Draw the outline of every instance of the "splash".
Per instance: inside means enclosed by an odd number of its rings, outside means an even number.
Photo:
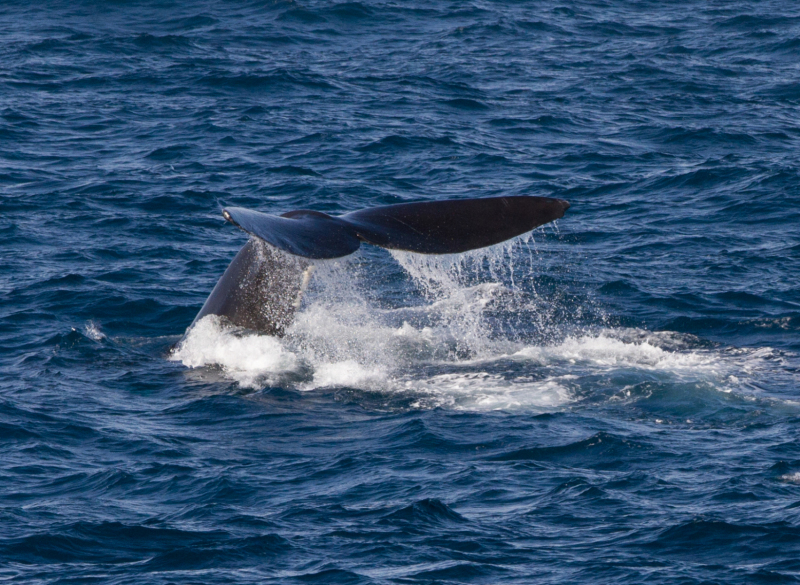
[[[457,343],[457,354],[463,358],[488,357],[509,346],[503,342],[518,339],[516,328],[505,326],[513,323],[513,316],[526,313],[539,316],[525,325],[541,331],[548,320],[535,288],[533,232],[494,246],[453,255],[423,255],[391,250],[392,257],[399,263],[428,303],[428,314],[438,327]],[[503,313],[500,319],[488,319],[498,313]]]
[[[411,405],[416,408],[430,408],[439,407],[475,411],[529,409],[546,410],[562,406],[575,400],[568,387],[556,376],[541,380],[536,380],[524,375],[509,378],[500,374],[482,371],[467,373],[450,373],[435,375],[429,378],[405,381],[405,389],[419,396]]]
[[[88,321],[83,328],[83,332],[85,336],[94,341],[100,341],[106,338],[106,336],[101,329],[99,325],[92,321]]]
[[[718,352],[698,350],[682,351],[680,347],[670,347],[670,342],[675,342],[675,334],[669,332],[662,335],[655,334],[636,329],[601,330],[595,334],[567,338],[557,345],[525,347],[513,355],[543,365],[559,362],[602,370],[610,370],[622,368],[634,368],[643,370],[666,371],[677,374],[685,372],[695,376],[721,376],[725,371]]]
[[[601,374],[623,387],[657,376],[666,381],[706,384],[725,392],[744,386],[759,357],[751,354],[734,356],[719,348],[707,347],[691,336],[667,332],[655,333],[637,329],[590,328],[571,332],[550,318],[548,301],[536,293],[535,256],[531,236],[490,248],[458,255],[426,256],[394,251],[390,254],[402,268],[405,277],[383,284],[383,292],[412,306],[377,306],[364,295],[377,278],[364,276],[375,264],[359,254],[347,258],[316,262],[314,276],[294,322],[281,339],[231,329],[214,316],[201,319],[171,357],[192,368],[216,367],[242,387],[257,389],[276,385],[307,391],[322,388],[339,388],[385,395],[413,408],[441,407],[470,410],[559,408],[581,399]]]
[[[222,323],[220,318],[214,315],[208,315],[196,323],[173,353],[171,359],[180,361],[188,367],[193,368],[215,365],[221,367],[224,373],[244,387],[253,388],[280,382],[281,375],[298,370],[297,356],[285,349],[277,338],[267,336],[242,334],[234,328],[229,327]]]
[[[800,472],[795,472],[793,473],[785,474],[778,477],[779,480],[784,482],[796,484],[800,484]]]

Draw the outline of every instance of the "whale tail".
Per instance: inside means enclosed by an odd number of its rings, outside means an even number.
[[[216,285],[193,321],[192,325],[207,315],[217,315],[225,318],[234,325],[272,336],[282,336],[292,320],[296,309],[300,306],[301,296],[313,267],[309,262],[300,257],[292,256],[274,248],[258,238],[251,238],[237,254]]]
[[[354,253],[363,242],[386,248],[429,254],[459,253],[500,243],[563,216],[570,204],[560,199],[526,196],[410,203],[370,208],[338,216],[307,210],[296,210],[278,216],[236,207],[223,209],[224,218],[253,236],[235,257],[212,291],[193,323],[210,314],[222,316],[235,325],[273,336],[281,336],[290,325],[313,267],[309,260],[341,257]]]

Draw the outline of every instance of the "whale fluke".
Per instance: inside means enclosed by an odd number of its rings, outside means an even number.
[[[320,212],[302,210],[294,211],[278,216],[242,208],[233,207],[223,209],[223,216],[230,222],[278,249],[300,257],[315,259],[335,258],[348,255],[356,251],[360,246],[361,241],[353,231],[352,227],[336,218]]]
[[[532,230],[541,225],[562,217],[569,206],[568,202],[558,199],[529,196],[504,197],[464,200],[451,200],[397,204],[366,209],[335,217],[317,211],[303,210],[292,211],[279,216],[236,207],[223,209],[223,216],[232,223],[283,251],[306,258],[321,259],[342,257],[355,252],[362,241],[382,247],[426,254],[458,253],[499,243]]]
[[[209,314],[223,317],[235,325],[269,335],[281,336],[290,324],[313,267],[309,260],[337,258],[351,254],[364,242],[386,248],[429,254],[459,253],[496,244],[530,231],[539,226],[562,217],[570,204],[560,199],[529,196],[509,196],[492,198],[408,203],[376,207],[335,216],[316,211],[300,210],[274,215],[237,207],[224,208],[225,219],[254,236],[238,253],[212,291],[193,323]]]

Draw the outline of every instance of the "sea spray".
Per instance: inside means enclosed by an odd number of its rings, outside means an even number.
[[[486,356],[509,350],[509,343],[521,343],[535,339],[552,339],[559,324],[553,318],[554,308],[552,300],[537,294],[538,264],[540,257],[535,248],[533,232],[494,246],[453,255],[422,255],[392,250],[392,255],[403,268],[429,302],[433,317],[438,319],[440,327],[448,331],[451,337],[458,340],[458,354],[461,358]]]
[[[540,253],[534,250],[531,235],[493,247],[457,255],[430,256],[391,251],[404,276],[391,286],[417,289],[418,302],[403,294],[410,306],[382,306],[367,297],[376,277],[369,271],[373,260],[360,253],[344,258],[314,262],[314,274],[294,322],[283,338],[273,338],[231,328],[217,318],[200,320],[172,356],[190,367],[215,366],[244,388],[262,388],[280,384],[303,391],[321,388],[341,388],[386,395],[383,407],[422,408],[442,407],[469,410],[516,409],[520,408],[549,409],[590,396],[600,374],[626,390],[608,397],[638,400],[654,391],[635,384],[645,372],[655,384],[684,384],[703,391],[746,391],[750,372],[759,367],[759,355],[736,355],[685,334],[634,329],[577,327],[552,318],[559,302],[536,293]],[[391,292],[391,287],[383,283],[383,291]]]
[[[245,333],[222,322],[221,318],[215,315],[209,315],[199,320],[175,349],[171,357],[192,368],[213,365],[221,367],[224,373],[245,388],[257,388],[277,382],[282,374],[296,370],[298,366],[298,357],[288,350],[275,337]]]

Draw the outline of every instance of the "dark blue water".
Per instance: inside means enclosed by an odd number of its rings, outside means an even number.
[[[789,2],[426,2],[161,2],[9,2],[0,7],[0,580],[21,583],[782,583],[800,582],[800,8]],[[283,340],[236,334],[207,319],[171,352],[246,235],[221,220],[221,205],[237,205],[274,213],[307,207],[333,213],[399,201],[507,195],[554,195],[573,203],[565,218],[511,244],[459,257],[424,258],[371,248],[342,261],[320,262],[295,324]]]

